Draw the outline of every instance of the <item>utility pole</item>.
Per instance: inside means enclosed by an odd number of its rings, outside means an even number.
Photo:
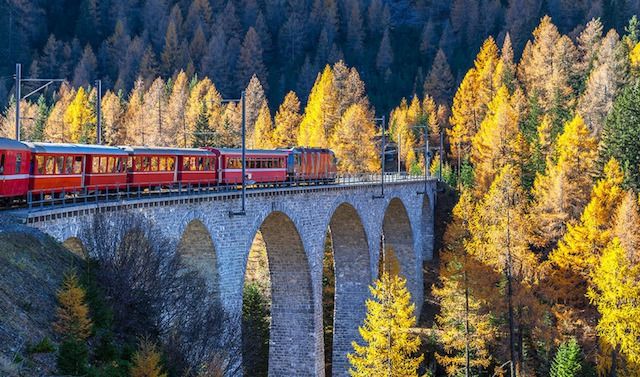
[[[241,91],[241,98],[238,100],[223,100],[222,102],[241,102],[241,127],[242,149],[241,153],[242,165],[242,185],[241,204],[242,206],[241,211],[236,212],[232,211],[229,213],[230,217],[237,216],[242,216],[246,215],[246,106],[245,91]]]
[[[22,65],[18,63],[16,64],[15,83],[15,99],[16,103],[15,126],[15,136],[17,141],[21,141],[21,115],[20,102],[26,99],[32,95],[46,88],[50,85],[56,82],[61,82],[65,80],[61,79],[50,79],[28,78],[22,78]],[[45,83],[22,97],[22,93],[21,86],[23,82]]]
[[[440,130],[440,155],[439,174],[439,180],[442,181],[443,177],[442,178],[442,173],[444,161],[444,132],[442,128]]]
[[[400,130],[398,130],[397,155],[397,170],[398,176],[401,172],[401,138],[402,134],[401,134]]]
[[[375,118],[376,121],[381,121],[381,131],[382,135],[381,140],[381,171],[382,169],[381,176],[381,194],[372,196],[375,199],[384,198],[384,179],[385,171],[386,149],[386,138],[385,133],[386,135],[385,122],[385,115],[379,118]]]
[[[102,143],[102,114],[101,110],[102,102],[102,85],[101,80],[96,80],[95,83],[97,91],[96,112],[97,117],[96,138],[96,143],[101,146]]]
[[[16,64],[15,85],[15,94],[16,92],[15,99],[16,103],[15,120],[15,136],[17,141],[20,141],[21,137],[21,124],[20,113],[21,91],[22,73],[21,68],[21,64]]]

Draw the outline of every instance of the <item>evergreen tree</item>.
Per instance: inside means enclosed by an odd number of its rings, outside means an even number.
[[[418,368],[424,357],[423,355],[415,356],[420,346],[420,338],[410,333],[409,329],[415,325],[416,319],[414,315],[415,305],[411,303],[410,295],[406,287],[405,279],[397,275],[393,275],[385,272],[370,289],[372,297],[366,301],[367,311],[367,316],[363,325],[359,328],[364,344],[352,343],[355,352],[347,355],[351,366],[349,373],[354,377],[413,376],[418,376]]]
[[[636,126],[640,120],[637,115],[640,114],[640,84],[635,83],[624,89],[615,101],[610,114],[607,118],[603,134],[602,149],[602,157],[605,159],[614,158],[619,161],[623,168],[625,173],[625,183],[634,188],[640,188],[640,142],[640,128]]]
[[[578,377],[582,375],[583,369],[582,353],[580,347],[575,338],[571,338],[571,339],[561,344],[557,351],[552,364],[550,374],[551,377]]]
[[[34,121],[35,122],[30,136],[29,140],[36,141],[44,141],[45,135],[45,130],[47,119],[50,113],[50,109],[44,96],[40,95],[37,102],[37,108],[36,117]]]
[[[243,293],[242,323],[243,366],[245,374],[253,376],[266,376],[268,371],[269,347],[269,332],[270,328],[269,319],[269,303],[262,293],[260,287],[255,284],[250,284],[244,286]]]
[[[193,142],[192,147],[198,147],[215,146],[216,142],[215,131],[209,127],[208,112],[208,108],[206,102],[200,102],[200,108],[196,118],[195,123],[193,129],[193,134],[192,138]]]

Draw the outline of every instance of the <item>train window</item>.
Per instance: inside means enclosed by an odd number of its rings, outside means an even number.
[[[155,171],[154,172],[158,171],[158,157],[151,157],[151,171]]]
[[[56,174],[64,174],[64,165],[65,157],[63,156],[57,156],[56,159]]]
[[[135,157],[133,158],[134,162],[134,170],[137,171],[141,171],[142,169],[141,161],[141,157]]]
[[[4,174],[5,156],[5,154],[1,154],[3,155],[0,155],[0,174]]]
[[[17,153],[16,155],[15,172],[17,174],[21,172],[22,155],[21,153]]]
[[[73,158],[72,156],[68,156],[66,157],[65,170],[65,174],[72,174],[73,172]]]
[[[159,160],[159,171],[166,171],[166,157],[160,157]]]
[[[117,173],[119,173],[123,172],[123,163],[122,158],[116,158],[116,166],[115,168]]]
[[[74,174],[81,174],[82,172],[82,164],[83,158],[80,156],[76,156],[74,160],[74,164],[73,171]]]
[[[45,172],[45,157],[43,156],[36,156],[37,173],[40,174],[44,174]]]
[[[167,169],[170,171],[174,171],[175,169],[175,167],[176,157],[169,157],[167,160]]]
[[[116,159],[112,157],[109,157],[107,160],[107,173],[115,173],[116,171]]]
[[[142,158],[142,170],[145,171],[150,171],[150,157],[146,156],[145,156],[143,157]]]
[[[54,174],[55,170],[54,166],[55,162],[54,161],[54,157],[50,156],[47,156],[46,158],[45,169],[45,174]]]
[[[92,159],[92,173],[98,173],[99,171],[99,157],[93,156]]]

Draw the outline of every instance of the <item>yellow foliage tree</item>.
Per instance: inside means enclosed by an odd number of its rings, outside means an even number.
[[[318,75],[309,97],[303,118],[300,125],[300,129],[298,137],[298,144],[302,146],[317,147],[328,147],[330,138],[333,133],[333,130],[340,118],[338,111],[338,100],[336,91],[334,85],[334,80],[331,68],[327,65],[322,73]]]
[[[78,340],[85,340],[91,335],[92,329],[92,323],[89,317],[89,309],[85,301],[85,291],[80,285],[77,275],[73,272],[65,275],[63,281],[61,289],[57,292],[58,306],[56,313],[57,319],[53,326],[54,330],[63,337]]]
[[[90,97],[83,87],[79,87],[74,98],[64,112],[64,122],[69,129],[69,142],[78,143],[95,143],[95,130],[96,118],[94,109],[90,101]]]
[[[466,74],[459,86],[453,100],[452,110],[452,114],[449,120],[452,127],[447,132],[451,143],[455,158],[466,159],[470,152],[472,138],[477,132],[483,119],[484,113],[483,109],[478,108],[478,94],[476,90],[477,75],[475,69],[471,68]]]
[[[352,173],[365,171],[368,172],[374,172],[380,170],[380,158],[375,143],[376,128],[371,115],[369,111],[360,104],[354,104],[349,107],[338,124],[331,139],[331,147],[335,152],[338,162],[339,171]]]
[[[588,296],[592,304],[596,306],[600,316],[597,327],[598,335],[608,344],[612,347],[612,355],[618,352],[626,359],[632,363],[640,363],[640,265],[631,261],[628,251],[623,246],[619,238],[615,237],[603,251],[599,263],[592,273],[593,286],[589,288]]]
[[[284,147],[292,147],[296,145],[300,124],[302,117],[300,113],[300,102],[295,92],[290,91],[285,97],[276,114],[275,119],[275,128],[273,134],[273,143],[275,147],[283,148]]]
[[[640,71],[640,43],[637,43],[630,52],[629,55],[629,60],[632,72],[637,76]]]
[[[352,342],[354,353],[349,353],[348,358],[351,365],[349,372],[352,377],[401,377],[418,376],[418,368],[424,357],[415,355],[419,349],[421,342],[418,336],[411,334],[410,329],[417,323],[414,315],[415,305],[411,303],[411,298],[406,286],[406,280],[400,276],[384,273],[370,289],[372,297],[366,301],[367,313],[364,323],[359,329],[364,343],[361,345],[356,342]]]
[[[474,169],[476,189],[479,194],[485,193],[489,188],[497,172],[508,163],[515,164],[518,158],[518,152],[522,150],[523,140],[518,127],[519,116],[512,103],[507,87],[502,85],[489,105],[487,114],[481,125],[479,130],[472,140],[471,160],[474,165]]]
[[[444,237],[444,248],[441,254],[439,284],[431,289],[440,306],[440,312],[436,317],[436,322],[439,333],[439,340],[443,345],[445,353],[436,353],[437,362],[443,366],[449,376],[460,375],[466,371],[468,375],[472,375],[472,368],[478,370],[488,367],[492,360],[489,349],[497,334],[497,329],[491,317],[489,298],[497,294],[494,288],[500,276],[467,253],[467,244],[470,239],[469,224],[475,214],[475,207],[471,193],[464,188],[454,209],[452,222],[448,225]]]
[[[145,339],[140,342],[139,348],[133,356],[133,364],[130,370],[131,377],[167,377],[166,373],[162,372],[161,359],[160,353],[154,343]]]
[[[255,127],[252,136],[252,142],[250,146],[251,148],[266,149],[272,149],[274,146],[272,137],[273,129],[273,125],[270,113],[266,101],[264,101],[260,109],[255,123]]]
[[[532,222],[535,226],[534,232],[536,245],[549,251],[554,248],[558,241],[564,234],[568,222],[578,219],[588,201],[592,184],[592,175],[595,165],[597,154],[597,140],[593,136],[580,115],[576,115],[573,120],[565,124],[564,131],[558,139],[556,146],[556,159],[548,159],[545,173],[536,177],[533,190],[534,202],[532,210]]]
[[[415,131],[411,128],[416,125],[411,123],[408,115],[409,107],[407,101],[403,98],[400,103],[401,104],[391,112],[390,121],[390,138],[400,146],[400,159],[404,164],[408,171],[416,162],[415,148],[417,147],[417,141],[415,135]]]

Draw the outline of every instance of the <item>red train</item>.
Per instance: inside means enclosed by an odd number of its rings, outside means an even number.
[[[212,148],[195,148],[117,147],[94,145],[39,143],[21,142],[0,137],[0,199],[7,200],[25,198],[29,192],[36,194],[71,193],[86,190],[95,191],[113,189],[134,189],[154,187],[171,187],[178,184],[237,185],[242,182],[242,158],[240,149]],[[335,181],[337,175],[335,154],[329,149],[301,148],[272,150],[247,150],[245,171],[248,184],[260,184],[294,182],[304,183],[319,182],[329,183]]]

